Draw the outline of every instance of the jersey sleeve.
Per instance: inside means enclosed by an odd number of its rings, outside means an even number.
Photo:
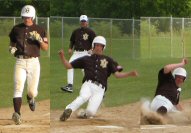
[[[158,74],[158,81],[161,82],[170,82],[168,81],[172,79],[172,75],[171,72],[170,72],[166,74],[164,72],[164,68],[160,69],[160,70]]]
[[[73,31],[71,35],[70,40],[69,48],[72,49],[73,49],[75,41],[75,31]]]
[[[83,69],[85,66],[85,60],[86,56],[78,58],[77,59],[71,62],[72,67],[75,68]]]
[[[11,32],[9,33],[9,37],[11,42],[16,43],[15,31],[14,33],[15,29],[16,28],[12,28]]]
[[[118,62],[115,61],[111,58],[109,58],[109,69],[111,73],[114,73],[118,71],[117,66],[118,66]]]

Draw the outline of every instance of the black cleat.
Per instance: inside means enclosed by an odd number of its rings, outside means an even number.
[[[63,113],[60,117],[60,121],[66,121],[70,116],[72,112],[72,109],[68,108],[70,109],[65,109]]]
[[[66,86],[61,87],[61,90],[64,91],[71,93],[73,92],[73,85],[71,84],[69,84]]]
[[[29,107],[31,111],[35,111],[35,99],[34,98],[30,98],[27,94],[27,101],[29,105]]]

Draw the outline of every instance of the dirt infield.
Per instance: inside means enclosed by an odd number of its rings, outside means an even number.
[[[29,105],[22,106],[21,110],[22,116],[22,124],[20,125],[15,125],[13,121],[11,119],[13,111],[13,108],[10,108],[0,109],[0,133],[50,133],[50,100],[44,100],[46,101],[37,102],[36,105],[36,110],[35,112],[31,112],[28,106]]]
[[[59,121],[59,118],[63,111],[63,110],[50,111],[50,100],[44,100],[46,101],[37,102],[37,108],[35,112],[31,112],[28,106],[22,106],[22,119],[23,121],[21,125],[15,125],[11,118],[13,112],[13,108],[0,109],[0,133],[59,133],[181,133],[191,133],[191,123],[190,119],[185,119],[181,117],[175,116],[173,120],[165,125],[140,125],[140,103],[135,103],[123,106],[117,107],[105,108],[107,107],[101,107],[96,117],[92,119],[77,119],[76,114],[72,114],[71,118],[64,122]],[[183,101],[183,106],[190,110],[186,112],[191,116],[191,99],[189,100]],[[51,117],[51,122],[50,120]]]
[[[136,103],[132,104],[126,105],[125,106],[106,108],[102,107],[99,111],[96,117],[92,119],[77,119],[76,114],[72,114],[72,116],[66,122],[62,122],[58,120],[63,111],[58,110],[56,111],[51,111],[51,133],[104,133],[181,133],[179,132],[186,133],[191,133],[191,121],[184,121],[184,119],[177,119],[177,121],[172,121],[175,123],[168,123],[165,125],[140,125],[140,103]],[[191,99],[183,102],[184,107],[191,107]]]

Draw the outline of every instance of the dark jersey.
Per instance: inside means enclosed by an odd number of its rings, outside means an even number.
[[[30,38],[30,32],[35,32],[39,33],[42,38],[46,37],[46,33],[44,29],[39,26],[35,24],[34,24],[31,26],[27,26],[23,23],[22,23],[13,27],[9,35],[10,39],[11,42],[16,44],[17,52],[16,50],[15,56],[22,55],[30,56],[32,57],[36,57],[40,56],[40,46],[39,42]]]
[[[117,71],[116,62],[114,62],[112,58],[108,57],[109,56],[101,55],[94,54],[90,56],[85,56],[77,59],[72,62],[71,63],[71,64],[73,68],[77,68],[84,69],[85,75],[83,81],[84,82],[89,80],[96,81],[101,84],[106,88],[107,88],[107,80],[111,73],[115,73]]]
[[[91,49],[93,40],[94,39],[96,35],[94,31],[89,28],[85,27],[87,28],[80,27],[82,28],[79,28],[73,31],[73,32],[70,39],[70,44],[69,48],[73,49],[77,51],[82,51],[87,50],[87,51]]]
[[[158,78],[158,83],[156,91],[155,96],[157,95],[161,95],[164,96],[171,101],[173,105],[177,105],[179,102],[179,98],[180,92],[176,89],[180,88],[176,85],[175,80],[171,73],[171,72],[166,74],[164,73],[164,69],[162,69],[159,71]]]

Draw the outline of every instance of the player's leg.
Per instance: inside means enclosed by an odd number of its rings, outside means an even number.
[[[88,83],[86,81],[82,86],[80,92],[80,94],[73,102],[66,106],[66,107],[63,113],[60,118],[61,121],[65,121],[66,120],[70,117],[71,113],[75,111],[90,98],[92,94],[91,95],[91,90]]]
[[[14,111],[12,118],[17,125],[21,124],[21,115],[20,111],[22,103],[22,96],[24,88],[24,86],[26,79],[26,78],[25,61],[21,59],[17,59],[14,72],[14,92],[13,101],[14,109],[15,113]]]
[[[169,112],[170,112],[173,107],[172,103],[166,98],[164,96],[158,95],[153,99],[153,101],[151,103],[151,108],[152,110],[157,112],[163,115],[164,115]]]
[[[95,116],[97,112],[97,111],[99,108],[103,99],[104,94],[105,90],[102,88],[94,84],[93,83],[92,88],[91,90],[93,94],[92,95],[90,99],[89,100],[87,108],[85,112],[84,113],[82,112],[79,116],[79,118],[91,118]]]
[[[38,92],[38,88],[40,73],[40,64],[38,58],[33,58],[31,59],[30,59],[26,62],[28,63],[27,70],[27,99],[29,106],[31,110],[31,111],[35,111],[35,97],[37,96]]]

